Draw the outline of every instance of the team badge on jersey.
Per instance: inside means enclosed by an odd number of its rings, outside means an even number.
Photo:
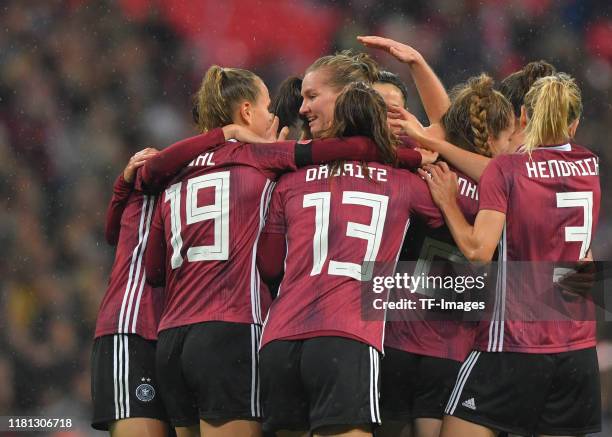
[[[143,383],[139,385],[136,389],[136,395],[137,399],[143,402],[149,402],[153,400],[155,396],[156,392],[153,386],[148,383],[152,380],[149,378],[142,378]]]

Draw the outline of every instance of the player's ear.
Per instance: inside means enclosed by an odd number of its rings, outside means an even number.
[[[569,129],[570,138],[574,138],[576,133],[576,131],[579,125],[580,120],[578,117],[575,121],[570,124]]]
[[[241,122],[248,126],[252,123],[252,104],[248,101],[245,100],[240,104],[239,109],[239,115]]]
[[[520,127],[521,129],[525,129],[527,122],[527,117],[526,110],[525,106],[521,106],[521,114],[519,118]]]

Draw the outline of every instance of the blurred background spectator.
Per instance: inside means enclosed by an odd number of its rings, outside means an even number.
[[[204,0],[87,2],[83,0],[4,0],[0,6],[0,244],[3,252],[0,262],[0,414],[47,414],[72,418],[80,425],[65,435],[89,436],[89,357],[97,309],[105,289],[114,251],[103,241],[103,220],[113,181],[133,152],[150,145],[161,147],[194,133],[191,123],[191,98],[209,64],[249,67],[263,77],[272,91],[285,76],[301,73],[317,57],[344,48],[362,49],[354,41],[357,34],[378,34],[411,44],[425,56],[448,88],[474,74],[486,71],[499,79],[532,60],[545,59],[576,77],[583,91],[584,113],[577,139],[601,155],[603,202],[600,230],[593,244],[597,259],[612,260],[612,210],[609,134],[612,118],[610,95],[612,84],[612,6],[609,0],[346,0],[326,1],[304,0]],[[612,413],[609,369],[612,364],[612,347],[602,342],[601,355],[607,415]],[[386,56],[377,55],[382,64],[411,83],[406,70]],[[422,118],[422,109],[413,88],[409,107]],[[608,325],[601,324],[601,339],[612,338]]]

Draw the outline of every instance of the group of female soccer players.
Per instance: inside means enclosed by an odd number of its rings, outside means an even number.
[[[577,435],[600,430],[599,386],[593,317],[543,321],[522,316],[542,293],[569,294],[561,289],[553,263],[587,259],[598,217],[600,196],[597,156],[572,142],[582,110],[579,88],[573,79],[540,60],[502,80],[498,91],[488,75],[477,76],[454,88],[449,95],[420,54],[407,45],[379,37],[359,37],[364,45],[385,51],[408,65],[430,122],[425,128],[408,111],[406,87],[395,74],[382,71],[368,55],[336,54],[317,59],[301,78],[288,78],[272,103],[265,83],[251,71],[213,66],[207,71],[196,97],[194,117],[201,134],[159,151],[147,148],[133,156],[115,184],[107,216],[106,239],[118,247],[109,285],[100,309],[92,359],[93,426],[117,436],[166,436],[168,421],[178,436],[415,436]],[[487,318],[477,323],[429,319],[419,312],[409,321],[362,318],[362,284],[400,261],[420,261],[433,249],[447,253],[447,258],[486,262],[497,259],[496,286]],[[551,276],[513,274],[512,261],[548,262]],[[593,310],[591,298],[570,293],[571,307],[583,316]]]

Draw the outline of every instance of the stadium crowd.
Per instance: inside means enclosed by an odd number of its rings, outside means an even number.
[[[104,215],[114,179],[134,152],[148,145],[162,147],[191,134],[191,97],[209,63],[218,62],[213,55],[220,38],[227,38],[227,46],[232,48],[231,29],[215,39],[198,38],[198,33],[185,31],[190,23],[166,19],[166,4],[142,12],[141,2],[129,1],[90,4],[84,1],[6,0],[0,8],[0,191],[0,244],[4,251],[0,267],[0,414],[44,414],[81,420],[76,436],[94,433],[89,428],[89,363],[95,319],[113,258],[113,249],[103,241]],[[423,54],[447,87],[483,70],[500,79],[529,60],[546,59],[576,77],[584,93],[585,112],[577,142],[589,144],[601,158],[601,169],[610,168],[612,152],[606,143],[612,116],[609,94],[612,89],[612,18],[608,2],[592,0],[562,2],[525,0],[472,2],[439,0],[404,2],[397,0],[343,0],[334,2],[289,0],[296,6],[325,15],[321,20],[336,25],[329,31],[311,35],[327,51],[357,47],[355,34],[379,34],[415,45]],[[237,56],[231,63],[256,71],[274,87],[286,76],[300,73],[313,59],[306,58],[307,51],[299,54],[304,62],[270,62],[270,56],[251,57],[245,66]],[[612,218],[607,212],[602,215],[598,237],[593,248],[596,259],[612,259]],[[612,354],[603,342],[600,359],[604,389],[604,414],[612,417],[611,379]],[[602,211],[611,211],[610,172],[602,171]],[[612,340],[612,328],[601,325],[601,338]],[[400,64],[383,60],[388,68],[403,75]],[[257,26],[274,28],[273,22],[260,21]],[[409,105],[418,114],[422,109]],[[274,1],[260,0],[264,6]]]

